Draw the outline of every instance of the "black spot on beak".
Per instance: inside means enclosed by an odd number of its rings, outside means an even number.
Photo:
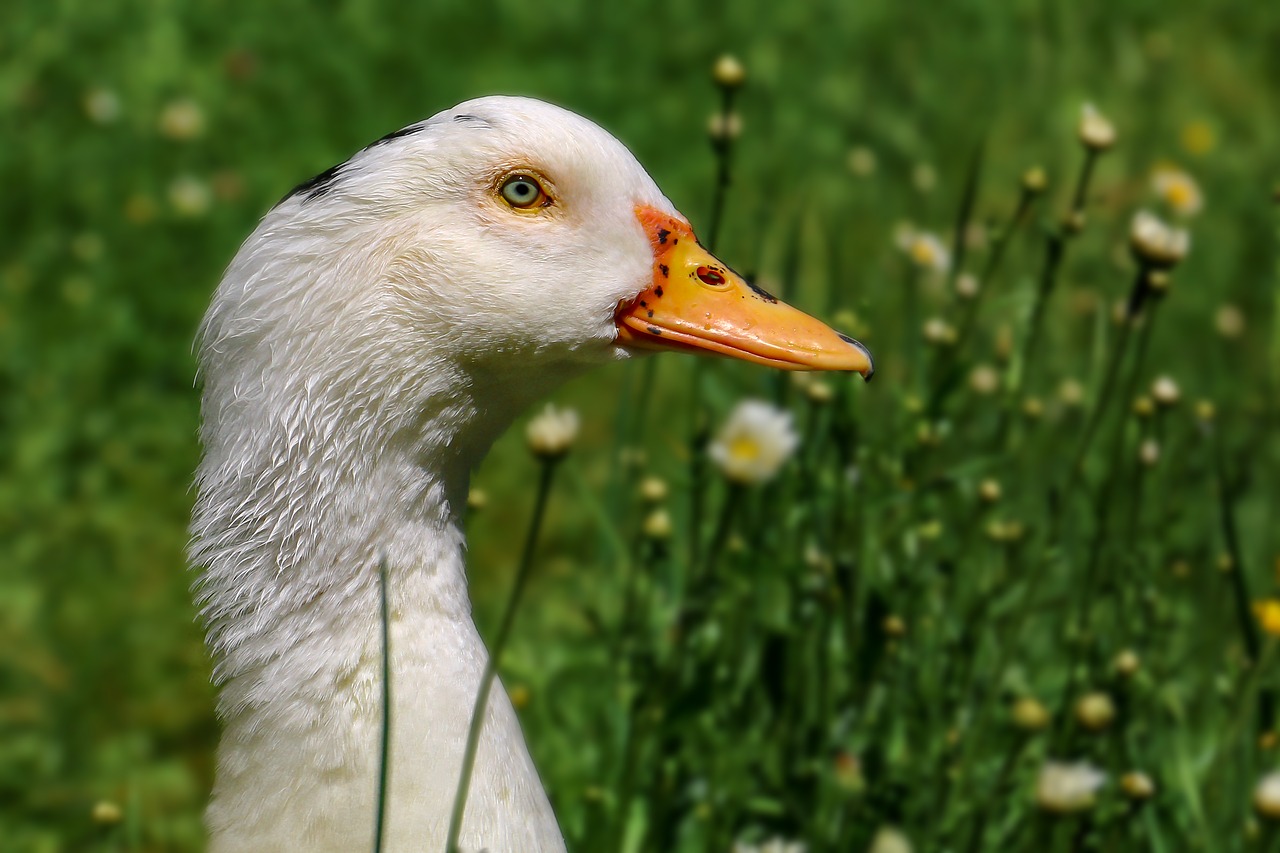
[[[875,370],[874,359],[869,349],[860,342],[847,335],[837,332],[838,337],[843,341],[855,347],[866,357],[870,366],[868,370],[863,377],[865,382],[870,382],[874,376]]]

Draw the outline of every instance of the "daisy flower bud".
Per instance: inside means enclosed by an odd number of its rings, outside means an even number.
[[[1139,771],[1130,771],[1123,776],[1120,781],[1120,786],[1126,797],[1134,801],[1144,801],[1150,799],[1155,793],[1155,784],[1147,774]]]
[[[877,166],[877,158],[873,150],[865,146],[857,146],[850,151],[848,157],[848,167],[855,176],[862,177],[868,177],[875,173]]]
[[[802,842],[783,839],[782,837],[775,837],[760,844],[748,844],[741,842],[735,842],[731,853],[806,853],[808,847]]]
[[[1082,107],[1080,119],[1077,130],[1078,138],[1085,147],[1095,152],[1105,151],[1114,145],[1117,135],[1114,127],[1110,121],[1098,111],[1092,103],[1085,103]]]
[[[1055,815],[1068,815],[1082,813],[1092,808],[1096,799],[1096,792],[1105,784],[1106,774],[1087,762],[1067,763],[1048,761],[1041,769],[1036,781],[1035,800],[1040,809]]]
[[[486,508],[488,504],[488,495],[484,490],[474,487],[469,490],[467,498],[467,508],[473,512],[479,512]]]
[[[101,125],[111,124],[119,118],[121,113],[121,103],[118,94],[112,90],[104,88],[96,88],[89,91],[84,97],[83,105],[86,115],[94,122]]]
[[[999,375],[995,369],[988,365],[978,365],[971,372],[969,378],[969,384],[972,390],[982,396],[988,396],[999,391],[1000,381]]]
[[[891,826],[884,826],[879,829],[873,838],[867,853],[913,853],[913,848],[908,837],[901,830]]]
[[[716,85],[728,90],[736,89],[744,84],[746,76],[745,66],[732,54],[724,54],[717,59],[712,70],[712,76]]]
[[[189,141],[202,135],[205,124],[204,115],[199,105],[191,99],[180,99],[171,102],[164,107],[158,121],[158,129],[163,136],[176,141]]]
[[[669,539],[672,534],[673,527],[669,512],[664,508],[656,508],[647,515],[642,524],[642,532],[647,538],[660,541]]]
[[[646,502],[653,503],[659,503],[667,498],[669,491],[666,481],[659,477],[655,476],[647,476],[641,482],[639,488],[639,494]]]
[[[1084,389],[1081,383],[1077,380],[1068,378],[1063,381],[1059,387],[1058,392],[1058,396],[1063,405],[1073,408],[1078,407],[1083,404],[1084,396]]]
[[[1125,649],[1118,653],[1113,662],[1113,667],[1116,673],[1124,677],[1131,677],[1137,673],[1142,665],[1139,656],[1131,649]]]
[[[1261,818],[1271,821],[1280,821],[1280,771],[1272,771],[1261,778],[1254,789],[1253,802],[1255,811]]]
[[[994,503],[1000,500],[1002,494],[1002,490],[999,482],[991,478],[987,478],[982,481],[979,486],[978,492],[981,499],[984,503]]]
[[[922,334],[926,342],[934,346],[942,347],[949,346],[955,343],[957,339],[957,331],[943,319],[935,317],[927,320],[922,327]]]
[[[1093,692],[1084,695],[1077,702],[1075,708],[1075,716],[1080,725],[1090,731],[1096,732],[1104,730],[1114,721],[1116,714],[1116,708],[1110,696],[1101,692]]]
[[[119,805],[111,801],[103,800],[96,803],[92,809],[91,816],[94,823],[105,826],[115,825],[121,822],[123,818],[123,812]]]
[[[168,188],[168,199],[174,211],[183,218],[197,218],[207,212],[212,202],[212,192],[207,183],[192,175],[185,175],[173,179]]]
[[[1148,211],[1143,210],[1136,213],[1132,221],[1129,236],[1130,248],[1135,258],[1141,263],[1157,269],[1166,269],[1174,267],[1186,257],[1190,246],[1190,234],[1185,230],[1170,226]]]
[[[960,298],[968,300],[977,297],[980,289],[980,285],[977,277],[970,273],[963,273],[957,277],[955,284],[956,293]]]
[[[713,142],[720,143],[735,141],[741,134],[742,130],[741,118],[735,111],[727,114],[716,112],[709,117],[707,128],[708,135]]]
[[[1216,330],[1221,336],[1227,339],[1236,339],[1242,336],[1246,327],[1245,315],[1241,309],[1233,304],[1223,304],[1216,312],[1214,321]]]
[[[708,447],[708,454],[727,479],[741,485],[752,485],[765,482],[773,478],[798,446],[799,439],[793,429],[791,414],[768,403],[756,400],[745,400],[736,406],[723,426]]]
[[[817,405],[822,405],[831,402],[834,398],[834,390],[829,382],[815,379],[810,382],[804,389],[807,397],[811,402]]]
[[[1021,184],[1024,191],[1030,194],[1039,194],[1045,191],[1047,187],[1047,176],[1043,168],[1037,166],[1029,169],[1023,173],[1021,180]]]
[[[1015,726],[1024,731],[1033,732],[1045,729],[1050,724],[1050,713],[1041,702],[1033,697],[1022,697],[1015,701],[1011,709],[1011,717]]]
[[[1173,407],[1180,401],[1180,390],[1178,385],[1171,377],[1163,375],[1154,380],[1151,390],[1151,395],[1157,404],[1163,407]]]
[[[566,454],[576,439],[579,431],[580,421],[577,411],[570,409],[557,409],[553,404],[548,404],[541,413],[535,416],[529,423],[526,430],[526,436],[528,447],[534,455],[546,459],[559,458]]]
[[[1147,438],[1142,441],[1139,450],[1139,459],[1146,467],[1153,467],[1159,462],[1160,454],[1160,448],[1158,442],[1153,438]]]

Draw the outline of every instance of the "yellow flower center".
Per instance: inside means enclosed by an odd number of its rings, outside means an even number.
[[[729,453],[734,459],[745,462],[755,461],[761,454],[760,444],[750,437],[742,436],[733,439],[729,445]]]
[[[922,266],[933,266],[936,261],[936,253],[933,246],[928,240],[918,239],[912,242],[911,249],[911,255],[914,261]]]
[[[1280,637],[1280,599],[1268,599],[1255,603],[1254,608],[1255,614],[1263,631],[1270,635]]]
[[[1204,121],[1198,120],[1191,122],[1184,126],[1181,133],[1181,140],[1183,148],[1189,153],[1196,155],[1202,155],[1208,153],[1215,147],[1216,139],[1213,129]]]
[[[1177,180],[1170,183],[1166,190],[1166,199],[1172,208],[1179,210],[1185,210],[1194,204],[1194,193],[1189,184],[1181,180]]]

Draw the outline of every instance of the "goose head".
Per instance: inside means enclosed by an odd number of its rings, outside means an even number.
[[[316,385],[330,384],[351,396],[344,403],[370,411],[420,403],[415,387],[446,385],[501,389],[489,402],[513,414],[560,381],[587,367],[658,348],[721,355],[783,368],[853,370],[869,378],[873,365],[865,348],[753,286],[700,246],[691,228],[626,148],[595,124],[561,108],[525,98],[491,97],[470,101],[390,135],[301,186],[270,212],[237,257],[215,297],[203,331],[206,404],[230,398],[216,386],[230,382],[242,389],[283,369],[289,381],[307,377]]]
[[[214,850],[328,849],[367,849],[379,696],[378,562],[385,558],[389,573],[396,756],[410,756],[393,766],[391,832],[412,850],[438,843],[451,801],[472,704],[486,655],[470,618],[459,518],[470,469],[514,415],[556,384],[590,367],[658,349],[728,356],[782,368],[872,372],[864,347],[756,288],[700,246],[691,228],[623,145],[591,122],[552,105],[526,99],[492,96],[464,103],[382,139],[295,189],[266,215],[231,261],[202,327],[203,423],[191,557],[202,570],[198,594],[226,726],[208,818]],[[513,711],[499,691],[491,701],[463,832],[471,847],[562,850],[555,822],[519,735]]]

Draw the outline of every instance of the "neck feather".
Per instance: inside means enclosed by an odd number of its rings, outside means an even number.
[[[534,389],[490,375],[483,380],[443,360],[387,368],[402,379],[393,390],[373,394],[356,379],[333,374],[318,382],[268,369],[218,371],[206,384],[205,458],[199,472],[191,559],[204,568],[197,592],[220,687],[219,712],[226,725],[209,819],[214,850],[298,849],[351,850],[369,846],[380,730],[381,668],[379,561],[388,561],[393,699],[390,849],[429,849],[443,843],[472,706],[487,655],[470,619],[459,518],[471,468]],[[498,688],[490,701],[464,828],[464,845],[477,848],[562,850],[559,833],[505,693]]]

